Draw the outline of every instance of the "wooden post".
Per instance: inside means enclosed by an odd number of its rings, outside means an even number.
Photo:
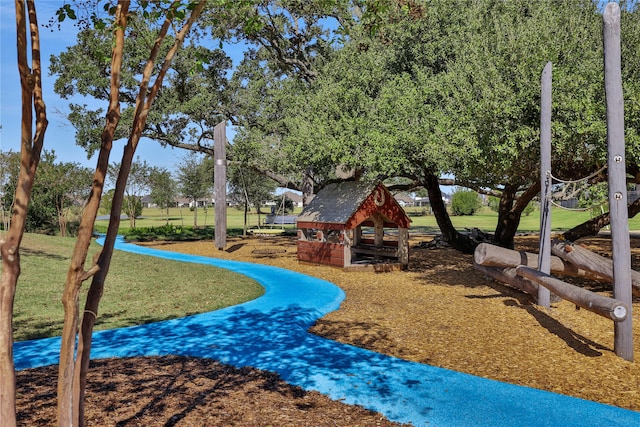
[[[380,214],[376,213],[371,217],[374,224],[374,246],[377,248],[381,248],[384,243],[384,218]]]
[[[398,228],[398,262],[403,265],[409,265],[409,253],[408,249],[409,233],[407,228]]]
[[[351,240],[349,234],[349,230],[341,230],[342,237],[343,249],[343,258],[345,267],[352,265]]]
[[[552,65],[549,61],[544,68],[541,79],[541,103],[540,126],[540,179],[541,183],[540,206],[541,213],[540,218],[539,257],[539,262],[538,269],[544,273],[549,274],[551,269],[550,252],[551,214],[551,131],[552,83]],[[550,307],[550,291],[541,285],[538,289],[537,301],[538,305],[548,308]]]
[[[362,234],[362,227],[358,224],[353,231],[353,237],[352,246],[358,246],[361,244]]]
[[[223,121],[214,127],[214,154],[215,164],[214,168],[215,216],[215,228],[214,232],[215,238],[215,247],[222,251],[226,245],[227,222],[226,207],[226,122]]]
[[[630,272],[631,268],[627,204],[625,148],[624,135],[624,112],[621,71],[620,28],[620,6],[612,2],[605,7],[603,18],[604,60],[604,70],[607,128],[609,200],[611,224],[612,252],[614,271],[614,298],[626,303],[631,311],[632,294]],[[623,322],[616,322],[615,326],[614,347],[615,353],[626,360],[633,361],[633,341],[632,316],[630,312]]]

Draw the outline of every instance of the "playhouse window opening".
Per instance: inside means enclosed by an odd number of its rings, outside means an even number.
[[[399,237],[397,229],[393,228],[383,228],[383,245],[397,246]],[[374,227],[362,227],[361,232],[361,244],[370,245],[374,245],[375,239],[375,231]]]

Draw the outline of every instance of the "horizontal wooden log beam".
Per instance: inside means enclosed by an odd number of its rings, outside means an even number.
[[[609,259],[592,252],[585,248],[565,240],[553,239],[551,249],[553,254],[581,269],[587,269],[602,277],[607,281],[613,283],[613,261]],[[637,296],[640,296],[640,272],[631,269],[631,279],[632,293]]]
[[[518,289],[530,295],[534,300],[537,303],[538,284],[522,277],[517,275],[515,268],[508,268],[490,267],[477,264],[474,264],[474,268],[493,279]]]
[[[629,309],[624,302],[598,294],[565,282],[532,268],[524,266],[517,266],[516,273],[521,276],[535,282],[548,289],[553,293],[564,299],[569,301],[585,309],[617,322],[624,320],[629,312]]]
[[[538,255],[523,251],[517,251],[482,242],[476,249],[474,253],[474,262],[480,265],[507,268],[514,268],[520,265],[534,268],[538,268]],[[601,280],[610,281],[607,277],[577,266],[557,256],[551,256],[551,273],[555,274],[589,278],[595,280]]]
[[[507,268],[483,266],[482,265],[474,264],[474,268],[489,277],[530,295],[536,304],[538,303],[537,299],[538,291],[538,284],[527,279],[517,275],[515,268]],[[551,293],[550,299],[551,298],[550,302],[555,303],[561,301],[561,298]]]

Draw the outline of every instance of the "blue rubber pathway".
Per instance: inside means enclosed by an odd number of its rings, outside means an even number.
[[[265,295],[247,303],[204,314],[127,328],[94,332],[92,358],[168,355],[179,355],[209,358],[240,367],[249,366],[279,373],[284,380],[307,390],[315,390],[349,404],[356,404],[382,413],[391,420],[419,426],[554,426],[640,426],[640,413],[594,402],[482,378],[432,366],[406,361],[314,336],[306,332],[316,319],[338,308],[345,294],[331,283],[294,272],[269,266],[194,256],[151,249],[118,241],[116,249],[167,259],[205,264],[232,270],[255,279],[265,287]],[[21,369],[58,364],[60,338],[16,342],[14,349],[16,368]]]

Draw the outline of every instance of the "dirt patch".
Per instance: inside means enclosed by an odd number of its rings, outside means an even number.
[[[551,391],[640,411],[640,362],[630,363],[615,356],[613,348],[613,322],[563,300],[547,309],[535,305],[527,295],[485,277],[472,268],[472,257],[448,248],[428,249],[421,242],[429,241],[433,236],[413,235],[409,270],[380,273],[362,271],[346,272],[337,268],[297,263],[295,238],[277,236],[228,240],[229,251],[218,251],[212,241],[156,245],[159,249],[273,265],[294,270],[333,282],[345,290],[347,296],[340,309],[320,319],[311,331],[321,336],[405,359],[447,368],[480,376]],[[99,361],[91,375],[126,372],[120,383],[98,388],[88,402],[87,411],[93,425],[297,425],[391,425],[378,414],[365,415],[361,408],[341,404],[316,395],[298,400],[296,396],[304,393],[279,383],[277,392],[266,393],[264,385],[247,391],[241,385],[245,379],[217,377],[216,381],[226,387],[219,393],[210,385],[207,393],[184,394],[182,389],[207,378],[204,370],[198,370],[194,365],[216,363],[209,361],[186,361],[180,358],[157,359],[141,358],[134,361],[122,360]],[[26,417],[23,425],[38,425],[38,419],[55,420],[54,403],[26,406],[37,397],[49,393],[50,403],[55,401],[55,385],[49,385],[49,392],[37,392],[28,387],[41,370],[19,372],[20,408]],[[640,301],[635,298],[633,306],[635,355],[640,358]],[[610,242],[606,237],[581,241],[594,252],[610,256]],[[172,378],[185,374],[189,379],[180,390],[152,381],[154,376]],[[537,252],[537,236],[522,236],[517,239],[517,248]],[[631,238],[633,269],[640,270],[640,239]],[[593,290],[609,294],[610,285],[570,279]],[[258,397],[266,399],[265,407],[282,408],[263,413],[251,403]],[[217,413],[237,413],[239,421],[198,417],[212,417]],[[183,407],[193,407],[194,418],[180,415]],[[140,384],[136,390],[122,390],[129,383]],[[315,408],[319,411],[318,421],[309,421]],[[240,371],[240,375],[273,375]],[[312,405],[301,404],[305,399],[316,399]],[[220,376],[234,368],[223,367]],[[250,376],[245,382],[256,383]],[[43,410],[48,414],[37,419]],[[146,393],[153,397],[140,399]],[[205,398],[212,393],[216,399]]]

